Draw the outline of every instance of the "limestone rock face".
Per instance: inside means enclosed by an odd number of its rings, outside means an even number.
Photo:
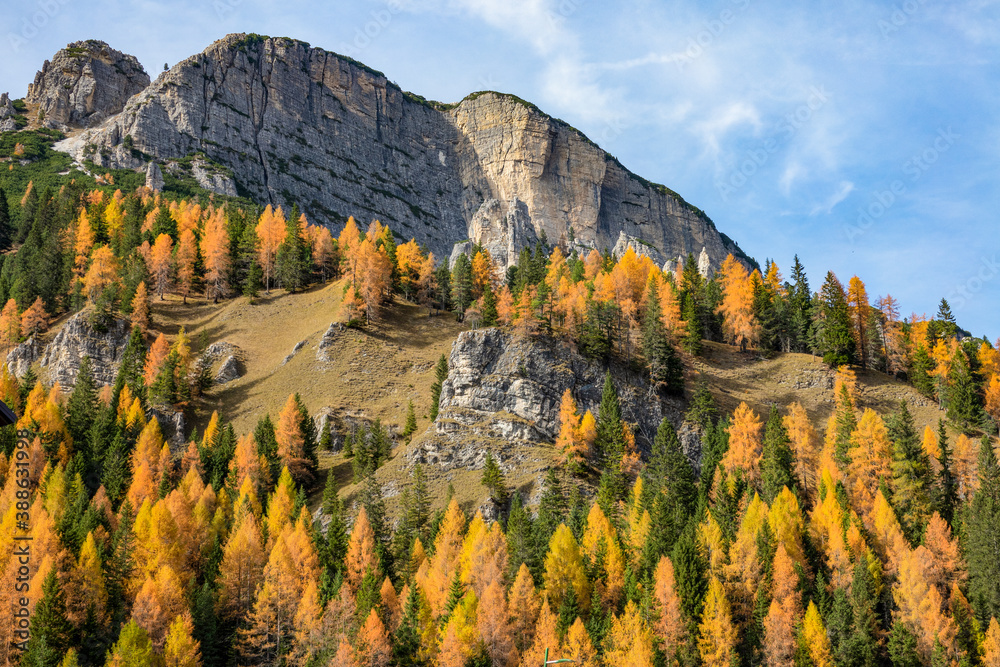
[[[155,192],[163,191],[164,181],[161,169],[155,162],[150,162],[147,168],[145,186]]]
[[[312,221],[336,226],[352,214],[364,223],[377,216],[401,237],[424,243],[441,259],[449,256],[456,239],[485,240],[507,264],[533,238],[544,234],[552,244],[574,238],[585,247],[612,248],[621,232],[650,244],[666,257],[706,249],[714,267],[738,248],[703,214],[668,189],[635,176],[578,131],[514,97],[490,92],[471,95],[454,106],[431,103],[401,90],[383,75],[354,61],[292,39],[235,34],[213,43],[202,53],[182,61],[128,101],[125,110],[102,125],[56,146],[102,166],[143,169],[146,163],[132,154],[137,150],[162,162],[198,153],[232,172],[233,189],[266,203],[287,207],[296,201]],[[229,185],[208,179],[209,186],[219,191]]]
[[[414,457],[446,466],[480,468],[487,448],[493,450],[501,461],[516,455],[516,451],[503,451],[512,442],[553,442],[559,432],[559,409],[563,393],[570,388],[581,412],[588,410],[597,415],[606,371],[604,364],[581,357],[568,343],[544,338],[521,339],[495,328],[460,333],[453,346],[449,360],[449,374],[442,386],[435,438],[425,438],[422,451],[417,451]],[[639,446],[648,450],[663,416],[680,425],[683,407],[681,401],[659,395],[649,384],[645,375],[613,364],[611,370],[621,403],[624,419],[633,424]]]
[[[88,320],[88,313],[84,311],[71,317],[42,352],[40,363],[43,373],[49,382],[59,382],[64,389],[74,386],[80,364],[84,356],[90,356],[93,375],[97,386],[113,384],[130,332],[129,321],[115,318],[105,331],[95,330]]]
[[[113,49],[102,41],[88,40],[73,43],[56,53],[50,61],[46,61],[29,86],[26,102],[37,106],[40,120],[46,126],[58,129],[92,126],[121,111],[128,99],[149,85],[150,79],[136,58]]]
[[[42,355],[43,347],[35,337],[31,337],[13,349],[7,354],[6,361],[8,369],[13,375],[19,379],[23,378],[35,361]]]

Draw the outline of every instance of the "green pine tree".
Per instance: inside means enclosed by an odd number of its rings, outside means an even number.
[[[790,446],[790,440],[776,406],[772,405],[765,429],[761,467],[761,484],[762,496],[765,502],[770,504],[784,488],[794,489],[795,485],[793,472],[794,458]]]
[[[26,651],[21,658],[21,664],[27,667],[57,667],[61,661],[66,650],[69,646],[73,629],[67,618],[64,594],[56,576],[54,567],[45,578],[42,589],[42,596],[37,604],[30,623],[30,637]]]
[[[481,482],[484,487],[488,490],[490,497],[494,502],[501,505],[505,503],[508,497],[509,493],[504,475],[492,453],[487,451]]]
[[[431,421],[435,421],[438,416],[440,396],[443,384],[448,375],[448,360],[443,353],[435,366],[435,380],[431,387],[431,400],[430,417]]]
[[[656,282],[650,281],[646,296],[647,306],[643,324],[642,339],[643,352],[649,368],[651,382],[656,386],[661,387],[668,395],[683,395],[684,386],[683,367],[680,359],[668,338],[662,320],[662,314]]]
[[[887,428],[889,436],[893,443],[892,479],[891,483],[893,502],[904,530],[911,539],[915,541],[921,536],[931,509],[931,493],[933,489],[933,477],[928,458],[919,439],[914,424],[914,420],[904,400],[896,412],[888,418]]]
[[[404,427],[402,431],[402,435],[405,440],[409,442],[413,433],[417,430],[417,423],[413,401],[411,399],[408,403]]]

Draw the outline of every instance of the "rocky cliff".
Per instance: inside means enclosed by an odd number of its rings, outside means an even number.
[[[441,392],[439,414],[431,433],[426,436],[410,457],[445,467],[477,467],[486,450],[509,449],[516,444],[553,442],[558,434],[560,405],[563,393],[569,388],[582,412],[588,410],[597,415],[607,368],[604,364],[581,357],[569,343],[545,338],[519,338],[495,328],[460,333],[449,355],[449,373]],[[664,416],[679,427],[683,421],[684,400],[662,396],[654,391],[644,374],[615,363],[609,368],[620,399],[624,419],[633,425],[638,445],[647,451]],[[697,439],[687,439],[686,452],[695,466],[701,458]]]
[[[88,40],[73,43],[56,53],[50,61],[46,61],[29,88],[25,101],[36,111],[38,121],[48,127],[65,130],[71,127],[87,127],[97,124],[122,110],[129,98],[149,85],[150,79],[136,58],[113,49],[102,41]]]
[[[60,144],[61,149],[109,167],[146,169],[149,160],[164,163],[196,153],[223,167],[202,182],[219,191],[234,190],[275,206],[297,203],[312,220],[334,225],[352,214],[362,222],[378,217],[403,238],[414,237],[445,258],[455,242],[467,239],[489,243],[509,263],[523,243],[543,234],[552,242],[573,238],[585,247],[612,248],[622,232],[668,258],[705,248],[715,268],[729,252],[740,253],[734,243],[718,232],[709,219],[670,190],[637,177],[575,129],[515,97],[491,92],[474,94],[455,105],[433,103],[403,91],[382,74],[352,60],[294,40],[238,34],[226,37],[162,74],[148,88],[131,98],[122,112],[98,127]]]

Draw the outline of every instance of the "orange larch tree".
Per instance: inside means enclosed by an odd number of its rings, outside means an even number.
[[[269,204],[260,216],[256,230],[260,242],[259,249],[259,261],[264,273],[265,291],[269,293],[270,288],[275,269],[275,263],[278,249],[286,235],[286,222],[284,214],[280,206],[274,211]]]
[[[118,279],[118,262],[109,246],[99,246],[92,254],[90,265],[84,280],[84,288],[88,298],[91,302],[95,302],[103,290]]]
[[[745,267],[730,254],[723,263],[720,270],[723,293],[723,301],[716,310],[723,315],[723,330],[728,340],[743,350],[755,344],[759,335],[759,326],[753,313],[753,285]]]
[[[139,328],[143,333],[147,332],[150,325],[150,310],[149,297],[145,281],[141,281],[138,286],[131,305],[132,311],[130,319],[133,326]]]
[[[160,234],[151,249],[150,256],[149,272],[153,278],[158,296],[163,300],[165,292],[169,287],[172,267],[173,242],[170,236],[166,234]]]
[[[868,321],[871,308],[864,283],[855,275],[850,279],[847,293],[848,309],[852,325],[852,333],[862,368],[868,368],[867,343],[867,337]]]
[[[201,242],[201,252],[205,267],[205,279],[207,284],[206,297],[211,298],[217,304],[219,297],[223,298],[229,295],[229,287],[227,279],[229,268],[229,239],[226,224],[222,210],[218,209],[206,220],[204,232]]]
[[[722,461],[723,467],[730,476],[740,470],[750,483],[757,484],[760,479],[760,466],[763,450],[763,443],[762,439],[763,425],[760,419],[746,403],[741,402],[733,414],[732,422],[729,428],[729,448]]]
[[[24,335],[29,337],[44,332],[48,325],[48,316],[45,310],[42,299],[39,295],[30,308],[29,308],[21,315],[21,329]]]

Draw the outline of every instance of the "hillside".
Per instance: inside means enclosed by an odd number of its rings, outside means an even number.
[[[376,473],[389,498],[410,482],[413,456],[429,442],[437,440],[437,427],[427,419],[435,363],[442,354],[448,356],[459,332],[468,329],[446,312],[429,318],[426,309],[397,298],[385,318],[368,329],[345,329],[328,352],[328,361],[317,361],[317,347],[338,310],[345,285],[340,281],[292,295],[279,290],[261,296],[253,306],[243,298],[219,305],[193,298],[185,306],[176,296],[152,303],[156,329],[173,336],[182,325],[198,345],[225,341],[244,350],[246,373],[242,378],[210,389],[197,403],[189,425],[201,432],[215,409],[241,433],[251,432],[259,417],[266,413],[275,418],[290,393],[300,393],[313,416],[329,407],[331,413],[369,421],[378,419],[400,431],[409,399],[414,401],[419,429],[410,445],[398,444],[390,461]],[[802,403],[816,428],[822,431],[834,407],[833,371],[815,355],[782,352],[769,357],[742,353],[732,346],[705,341],[701,357],[684,356],[687,400],[699,379],[705,381],[723,414],[731,413],[742,401],[764,417],[774,403],[784,412],[792,402]],[[858,371],[860,408],[868,407],[887,415],[905,399],[920,430],[944,417],[944,412],[910,385],[875,371]],[[551,441],[517,447],[516,456],[499,441],[478,445],[507,453],[505,469],[511,485],[536,503],[542,480],[557,454]],[[486,495],[480,483],[482,456],[474,456],[472,465],[426,466],[435,502],[442,503],[450,482],[463,509],[475,512]],[[355,491],[349,459],[323,452],[320,456],[320,470],[333,470],[349,499]],[[322,484],[311,493],[311,504],[318,506]],[[670,419],[680,426],[680,411],[673,411]],[[302,346],[286,364],[284,360],[302,342]],[[476,439],[469,430],[461,437]]]

